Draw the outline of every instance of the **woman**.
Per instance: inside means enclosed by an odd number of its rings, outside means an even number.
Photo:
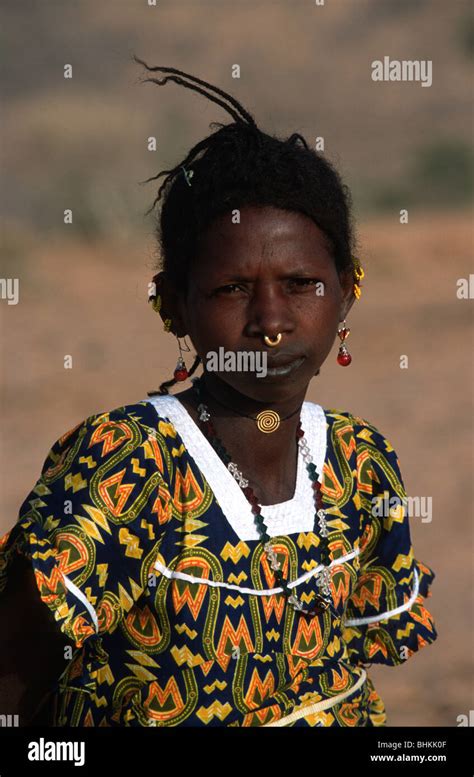
[[[423,604],[435,573],[414,558],[402,479],[395,451],[380,431],[360,417],[305,401],[306,391],[339,337],[338,364],[349,366],[346,318],[359,292],[363,270],[353,254],[349,195],[335,170],[296,133],[284,141],[263,133],[235,98],[199,79],[172,68],[149,68],[165,77],[145,79],[163,86],[170,80],[201,93],[227,110],[234,120],[196,145],[181,164],[169,172],[153,205],[165,194],[157,229],[164,264],[151,283],[150,297],[167,330],[176,336],[179,354],[174,376],[144,400],[87,418],[56,441],[48,454],[39,479],[21,507],[18,522],[1,542],[2,620],[9,632],[2,648],[22,724],[47,720],[58,726],[384,726],[387,721],[384,706],[366,670],[371,663],[398,665],[437,636],[432,617]],[[170,396],[168,388],[192,376],[200,363],[204,373],[188,388]],[[183,359],[187,335],[197,354],[191,367]],[[249,359],[215,363],[217,353]]]

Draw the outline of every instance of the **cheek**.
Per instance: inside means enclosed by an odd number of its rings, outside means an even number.
[[[312,300],[307,300],[299,307],[298,314],[299,324],[304,331],[312,334],[316,338],[321,341],[333,340],[337,332],[340,306],[334,299],[320,299],[316,302]]]
[[[227,346],[231,350],[239,340],[243,326],[239,315],[234,311],[218,309],[207,301],[194,300],[190,305],[188,309],[187,319],[188,331],[195,347],[200,355],[210,350],[216,350],[221,345]]]

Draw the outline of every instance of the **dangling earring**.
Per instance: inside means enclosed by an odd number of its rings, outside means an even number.
[[[339,328],[337,333],[340,339],[340,344],[337,359],[338,364],[342,366],[347,366],[352,362],[352,358],[345,345],[345,341],[349,335],[351,330],[346,327],[346,322],[344,318],[342,327]]]
[[[182,350],[179,337],[177,337],[180,355],[179,355],[176,367],[174,371],[174,377],[175,381],[180,382],[185,380],[190,376],[188,371],[182,355]],[[187,347],[183,350],[189,351],[191,350],[187,344],[186,345]]]

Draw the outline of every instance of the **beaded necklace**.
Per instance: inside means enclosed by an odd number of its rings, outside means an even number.
[[[203,389],[205,385],[201,377],[192,379],[193,389],[197,397],[199,418],[205,435],[214,449],[238,483],[251,506],[259,533],[272,570],[290,605],[299,613],[311,616],[319,615],[331,606],[331,596],[329,562],[328,531],[326,523],[326,514],[322,504],[321,487],[316,467],[313,461],[300,420],[296,432],[296,439],[305,463],[309,478],[312,482],[313,494],[316,510],[313,530],[316,535],[316,524],[319,524],[322,569],[315,576],[319,591],[313,606],[308,610],[288,585],[288,581],[284,579],[281,568],[282,566],[272,545],[261,511],[261,506],[253,490],[229,455],[222,442],[217,435],[207,406],[203,401]]]

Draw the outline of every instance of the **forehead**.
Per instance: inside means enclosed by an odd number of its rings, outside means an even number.
[[[209,226],[200,239],[196,258],[201,268],[206,265],[207,269],[223,269],[231,266],[243,269],[270,259],[277,263],[281,260],[287,262],[293,257],[300,265],[302,260],[310,264],[332,262],[330,242],[313,220],[301,213],[268,206],[245,206],[240,209],[240,222],[234,224],[231,211],[219,217]]]

